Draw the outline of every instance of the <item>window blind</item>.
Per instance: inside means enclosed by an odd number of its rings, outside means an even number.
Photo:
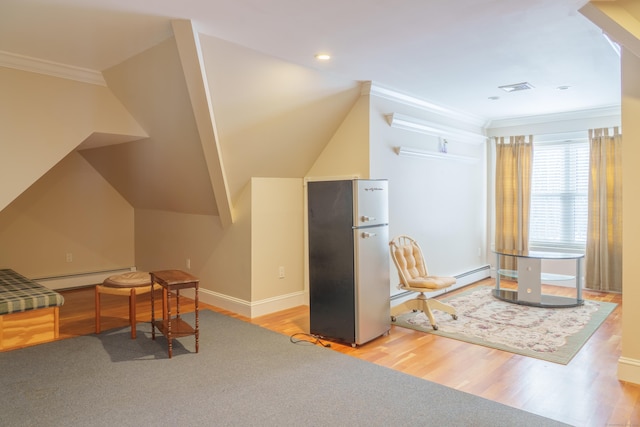
[[[586,243],[588,212],[589,147],[588,140],[574,140],[559,142],[534,144],[529,244],[531,248],[568,249],[583,249]]]

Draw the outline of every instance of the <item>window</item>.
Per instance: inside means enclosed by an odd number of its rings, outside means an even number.
[[[588,212],[589,146],[588,140],[574,140],[559,142],[534,144],[532,175],[532,184],[529,243],[531,248],[542,249],[583,249],[586,243]]]

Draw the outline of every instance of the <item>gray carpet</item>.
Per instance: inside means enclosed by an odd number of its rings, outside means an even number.
[[[174,357],[168,360],[165,338],[161,337],[151,340],[149,323],[138,324],[138,338],[131,341],[128,328],[65,340],[0,354],[0,426],[137,426],[157,425],[276,426],[379,426],[402,425],[435,426],[556,426],[564,424],[404,374],[317,346],[305,343],[291,343],[289,337],[204,309],[201,313],[200,353],[194,354],[194,337],[186,337],[174,342]]]

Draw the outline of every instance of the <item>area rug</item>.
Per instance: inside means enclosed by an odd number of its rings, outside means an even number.
[[[396,325],[485,346],[561,364],[568,364],[580,349],[614,309],[617,304],[585,300],[584,306],[569,308],[540,308],[504,302],[493,297],[491,293],[493,288],[485,286],[468,290],[461,294],[441,299],[456,308],[459,317],[455,321],[449,314],[434,310],[438,327],[437,331],[433,330],[427,317],[423,312],[409,312],[397,316]]]
[[[552,427],[566,424],[459,391],[305,342],[294,344],[287,336],[208,310],[202,310],[200,318],[201,331],[199,353],[195,353],[195,341],[192,336],[175,340],[173,358],[168,358],[166,340],[162,337],[151,340],[149,323],[138,323],[137,339],[131,339],[129,328],[106,331],[99,335],[82,336],[0,354],[0,426],[24,426],[229,426],[394,426],[529,426]],[[194,316],[185,314],[184,320],[191,322]]]

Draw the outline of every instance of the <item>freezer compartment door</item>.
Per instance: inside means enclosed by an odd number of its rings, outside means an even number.
[[[353,223],[355,227],[364,227],[388,224],[388,180],[354,180],[354,218]]]
[[[355,267],[356,291],[356,344],[363,344],[386,333],[390,328],[390,286],[388,242],[389,238],[388,225],[361,229],[354,229],[355,253],[356,263]]]

